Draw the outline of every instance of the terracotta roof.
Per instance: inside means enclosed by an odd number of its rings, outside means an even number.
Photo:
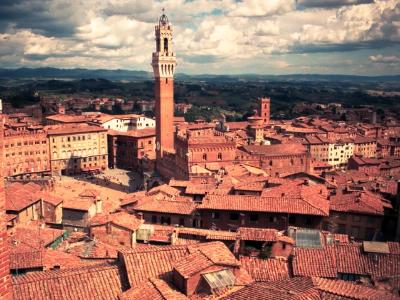
[[[179,274],[185,278],[188,278],[195,274],[196,274],[207,268],[208,268],[214,265],[214,262],[212,261],[203,253],[199,251],[197,251],[193,253],[186,256],[178,261],[174,266],[174,268]]]
[[[388,278],[395,276],[399,276],[400,272],[400,255],[390,254],[369,254],[362,251],[361,244],[353,243],[355,244],[341,244],[330,246],[326,246],[322,249],[314,249],[296,248],[293,253],[293,263],[292,261],[293,273],[296,276],[313,276],[331,278],[336,278],[338,273],[344,273],[364,275],[368,275],[375,279]]]
[[[262,191],[265,187],[267,179],[266,181],[266,179],[262,181],[250,182],[242,182],[235,185],[234,184],[234,188],[235,190],[248,191],[253,191],[262,192]]]
[[[137,129],[133,130],[129,130],[125,132],[112,130],[108,130],[108,134],[110,135],[119,136],[123,136],[137,138],[151,137],[156,135],[156,131],[154,127],[150,127],[152,128]]]
[[[14,211],[18,212],[32,205],[37,202],[42,198],[40,196],[41,186],[33,183],[29,184],[13,183],[5,188],[6,206],[6,210],[10,211]]]
[[[307,153],[305,147],[301,144],[294,143],[292,144],[286,143],[288,144],[261,145],[249,145],[243,146],[244,151],[245,151],[250,154],[268,156],[293,155],[298,154],[303,154]]]
[[[275,229],[258,228],[254,228],[240,227],[238,231],[238,234],[241,240],[254,241],[276,241],[278,236],[278,231]]]
[[[288,265],[287,261],[275,259],[262,259],[254,257],[240,256],[240,262],[242,266],[250,275],[255,281],[272,281],[285,279],[289,277]]]
[[[179,227],[175,229],[177,230],[178,236],[182,234],[204,237],[208,240],[236,240],[238,234],[235,232],[217,230],[203,229],[197,228],[183,227]]]
[[[94,204],[93,200],[77,198],[75,199],[65,199],[63,203],[63,209],[68,209],[84,211],[89,211],[89,210]]]
[[[106,215],[102,214],[103,215],[97,215],[92,218],[89,225],[94,226],[104,225],[110,223],[111,223],[117,226],[125,228],[132,231],[136,231],[144,221],[139,219],[135,216],[127,213],[128,212],[119,212],[115,213]]]
[[[147,192],[145,191],[137,191],[139,192],[130,193],[125,196],[121,202],[120,205],[122,207],[133,204],[137,202],[144,197],[145,197]]]
[[[380,196],[371,192],[367,191],[360,192],[355,192],[347,194],[339,194],[330,198],[330,202],[331,210],[335,211],[344,212],[350,212],[363,214],[382,215],[384,214],[384,207],[387,207],[389,203],[388,203]]]
[[[257,282],[245,287],[222,298],[224,300],[246,300],[250,299],[271,300],[305,299],[312,300],[321,300],[320,295],[316,288],[315,288],[311,278],[303,277],[299,277],[297,278],[292,278],[278,281],[268,282]]]
[[[204,195],[211,190],[215,188],[215,185],[213,184],[195,184],[191,183],[186,187],[185,192],[186,194],[197,195]]]
[[[64,234],[65,230],[43,227],[39,224],[35,223],[31,223],[29,224],[18,224],[15,228],[14,234],[10,235],[9,241],[10,241],[11,248],[21,249],[25,245],[31,251],[32,249],[41,250],[48,246]]]
[[[63,202],[63,198],[52,194],[48,192],[43,192],[40,197],[44,202],[54,205],[52,206],[57,206]]]
[[[155,195],[159,193],[161,193],[170,196],[170,197],[177,196],[180,194],[180,191],[177,189],[173,187],[166,184],[164,184],[153,188],[150,190],[149,190],[147,194],[151,196],[151,195]]]
[[[105,260],[112,260],[117,258],[117,251],[122,249],[122,246],[117,247],[103,242],[98,239],[94,240],[85,240],[74,243],[69,243],[65,247],[68,252],[82,259],[94,260],[98,259]]]
[[[383,299],[398,299],[400,298],[386,291],[371,288],[364,285],[355,284],[351,282],[339,280],[334,280],[319,278],[313,278],[312,280],[316,288],[322,292],[322,298],[325,299],[326,294],[330,294],[335,295],[341,297],[345,297],[348,299],[374,299],[378,300]]]
[[[128,251],[121,251],[121,257],[126,268],[129,282],[129,284],[134,288],[150,278],[157,278],[169,281],[171,278],[173,268],[179,264],[183,267],[185,263],[190,261],[185,257],[195,254],[203,256],[214,263],[228,265],[239,266],[238,262],[233,255],[223,243],[219,242],[212,242],[206,243],[192,245],[168,246],[144,248]],[[191,266],[188,263],[188,268]]]
[[[169,184],[167,185],[174,187],[187,187],[190,183],[191,185],[191,182],[187,180],[182,180],[170,179]]]
[[[140,286],[132,288],[118,296],[119,300],[130,300],[134,299],[149,300],[185,300],[189,299],[184,295],[177,291],[173,289],[164,281],[160,279],[152,278],[147,281],[143,282]]]
[[[105,132],[108,130],[98,126],[94,126],[83,124],[69,124],[67,125],[53,125],[47,126],[45,127],[48,133],[48,135],[56,135],[73,134],[77,134],[95,132]]]
[[[393,254],[400,254],[400,242],[387,242],[389,247],[390,253]]]
[[[135,287],[150,278],[154,277],[164,279],[168,279],[171,275],[173,269],[173,265],[181,258],[189,254],[187,246],[166,246],[162,248],[139,249],[141,250],[123,251],[121,254],[127,273],[130,286]]]
[[[195,203],[191,201],[187,200],[178,200],[156,199],[149,197],[140,203],[136,205],[134,209],[138,211],[158,212],[167,214],[191,215],[196,207]]]
[[[336,278],[337,276],[336,258],[333,251],[332,247],[326,247],[322,249],[295,248],[293,254],[293,259],[292,263],[293,273],[296,276],[314,276],[332,278]]]
[[[12,249],[9,256],[10,262],[10,269],[14,270],[17,269],[30,269],[39,268],[43,267],[43,251],[39,250],[33,249],[30,251],[19,252],[15,252],[14,249]]]
[[[118,294],[122,293],[122,285],[119,272],[117,266],[91,266],[80,268],[41,272],[35,272],[11,278],[12,282],[13,295],[15,299],[25,299],[29,300],[40,299],[69,299],[73,300],[78,299],[86,299],[90,300],[95,299],[116,299]]]
[[[55,115],[51,115],[46,117],[47,120],[58,121],[56,122],[65,123],[83,123],[89,120],[87,116],[85,115],[71,115],[61,114],[57,114]]]
[[[308,197],[300,197],[296,196],[292,197],[290,194],[283,197],[263,197],[239,195],[208,195],[204,198],[202,203],[198,207],[199,210],[205,209],[214,210],[243,211],[287,213],[294,214],[314,215],[323,216],[329,216],[329,202],[318,194],[312,194]]]
[[[100,192],[98,190],[89,188],[87,189],[86,189],[79,194],[80,197],[89,198],[95,198],[99,196],[100,196]]]

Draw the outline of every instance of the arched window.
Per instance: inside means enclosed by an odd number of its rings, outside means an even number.
[[[168,49],[168,38],[164,38],[164,51],[166,51],[167,53]]]
[[[205,152],[203,155],[203,160],[207,160],[207,154]]]
[[[218,160],[222,160],[222,153],[218,153],[218,157],[217,155],[218,159]]]
[[[290,161],[291,166],[292,165],[294,165],[294,160],[292,158]]]
[[[272,166],[273,165],[273,161],[271,159],[269,162],[269,166]]]

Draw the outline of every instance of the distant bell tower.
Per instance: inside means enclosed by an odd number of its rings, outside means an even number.
[[[173,80],[176,64],[176,57],[172,45],[172,29],[167,17],[163,12],[158,23],[155,27],[156,50],[152,55],[152,63],[155,79],[155,106],[156,128],[156,150],[157,160],[161,159],[165,151],[170,152],[174,152],[174,128],[173,124],[174,118],[174,95]]]
[[[270,122],[270,98],[259,98],[258,100],[259,110],[258,108],[259,115],[263,120],[263,124],[267,126]]]

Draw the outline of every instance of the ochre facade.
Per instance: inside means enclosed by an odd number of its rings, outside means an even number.
[[[85,127],[69,127],[55,128],[48,131],[50,148],[51,166],[52,173],[57,174],[76,174],[86,170],[103,170],[108,167],[107,138],[106,134],[107,130],[100,127],[92,126],[87,126]]]

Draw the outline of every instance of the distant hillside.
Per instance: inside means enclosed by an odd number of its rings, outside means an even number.
[[[152,78],[152,74],[144,71],[115,70],[95,69],[97,70],[83,69],[69,69],[47,68],[20,68],[18,69],[0,69],[0,77],[5,78],[11,78],[15,79],[24,78],[53,79],[78,79],[101,78],[112,80],[140,80]]]
[[[145,80],[152,79],[154,75],[150,72],[125,70],[114,70],[98,69],[94,70],[88,69],[81,69],[37,68],[0,69],[0,78],[19,79],[78,79],[101,78],[112,80]],[[252,74],[230,75],[214,75],[210,74],[194,75],[190,75],[179,73],[175,75],[177,80],[189,80],[212,81],[217,80],[221,82],[244,81],[305,81],[334,82],[385,82],[400,81],[400,75],[386,76],[367,76],[345,75],[301,74],[279,75],[264,75]]]

